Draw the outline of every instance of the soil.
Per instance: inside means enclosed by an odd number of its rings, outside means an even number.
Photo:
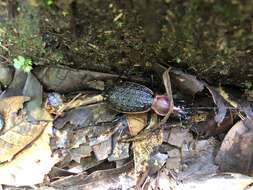
[[[202,1],[198,0],[186,1],[178,0],[174,1],[166,0],[157,0],[153,1],[143,0],[110,0],[101,2],[97,0],[54,0],[52,5],[48,5],[46,0],[41,1],[35,0],[9,0],[3,0],[0,7],[0,29],[1,43],[4,48],[0,48],[0,54],[10,62],[19,55],[30,57],[35,65],[65,65],[75,68],[104,72],[124,74],[130,76],[135,75],[150,78],[154,72],[154,67],[159,63],[168,67],[172,66],[182,68],[195,75],[213,84],[231,84],[237,86],[250,88],[253,77],[253,53],[253,38],[252,27],[253,1],[228,1],[208,0]]]

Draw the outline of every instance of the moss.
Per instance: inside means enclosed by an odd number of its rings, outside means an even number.
[[[19,55],[31,58],[36,66],[37,65],[57,63],[61,63],[64,57],[62,52],[53,52],[50,50],[45,49],[45,45],[42,39],[40,27],[40,21],[41,17],[40,17],[38,8],[39,4],[29,4],[29,2],[23,3],[25,2],[20,2],[18,8],[18,16],[14,18],[11,18],[1,23],[0,27],[4,29],[5,35],[0,37],[6,42],[6,44],[11,52],[8,55],[9,60],[12,60]]]
[[[5,31],[5,38],[11,46],[10,56],[24,55],[32,58],[35,64],[58,64],[71,66],[76,68],[93,70],[106,72],[123,73],[142,76],[152,72],[152,65],[159,63],[184,68],[201,78],[213,83],[232,83],[239,86],[244,86],[244,82],[252,80],[253,57],[252,53],[253,49],[252,19],[253,1],[239,1],[199,0],[185,1],[177,0],[173,1],[163,0],[146,1],[142,0],[132,0],[118,1],[110,0],[102,2],[97,0],[75,1],[63,0],[59,1],[55,0],[53,5],[47,6],[39,4],[35,7],[23,1],[17,18],[1,26]]]

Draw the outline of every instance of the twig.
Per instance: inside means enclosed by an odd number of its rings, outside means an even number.
[[[55,119],[59,117],[65,110],[69,108],[72,103],[79,97],[81,96],[81,93],[80,93],[74,97],[71,101],[66,104],[57,111],[57,115],[56,115]]]
[[[0,57],[4,59],[6,61],[2,63],[8,62],[6,63],[11,63],[11,61],[9,59],[2,55],[0,55]]]

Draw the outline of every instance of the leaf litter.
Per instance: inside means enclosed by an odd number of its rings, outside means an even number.
[[[104,90],[105,80],[110,80],[116,77],[114,75],[71,70],[74,77],[62,68],[51,68],[36,70],[39,74],[35,77],[32,73],[26,74],[16,71],[13,79],[9,86],[2,92],[0,102],[0,112],[2,116],[3,124],[0,134],[0,145],[1,149],[0,164],[0,182],[5,190],[12,186],[31,186],[26,188],[53,189],[127,189],[131,188],[142,189],[158,188],[163,189],[204,188],[214,180],[218,184],[233,184],[230,189],[236,188],[242,189],[252,184],[252,179],[245,175],[252,176],[252,153],[251,149],[253,142],[252,131],[252,120],[253,114],[250,103],[242,99],[234,99],[230,93],[226,94],[224,89],[213,87],[194,76],[173,68],[167,69],[160,67],[159,72],[163,71],[163,80],[166,93],[169,99],[170,109],[167,115],[163,119],[152,113],[130,114],[123,114],[115,112],[103,101],[104,99],[98,91],[91,94],[84,91],[79,91],[70,99],[67,94],[56,94],[70,91],[91,88],[98,90]],[[86,86],[71,86],[81,76],[88,76]],[[201,97],[208,97],[200,104],[196,104]],[[47,82],[48,73],[53,74]],[[177,97],[182,97],[179,105]],[[49,103],[47,98],[49,94],[51,98]],[[49,93],[43,89],[52,90]],[[197,131],[191,130],[197,126]],[[228,172],[222,175],[218,172]],[[215,187],[221,189],[222,185]],[[61,75],[55,76],[60,71]],[[58,82],[54,81],[56,76]],[[61,84],[62,79],[66,81]],[[230,176],[229,180],[226,176]]]

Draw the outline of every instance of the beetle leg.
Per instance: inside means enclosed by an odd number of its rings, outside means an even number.
[[[171,82],[169,73],[171,68],[167,69],[163,74],[163,81],[166,91],[166,93],[168,97],[169,101],[169,106],[170,104],[168,112],[165,116],[161,121],[160,124],[164,124],[168,119],[170,115],[173,111],[174,104],[173,102],[172,91],[171,86]]]

